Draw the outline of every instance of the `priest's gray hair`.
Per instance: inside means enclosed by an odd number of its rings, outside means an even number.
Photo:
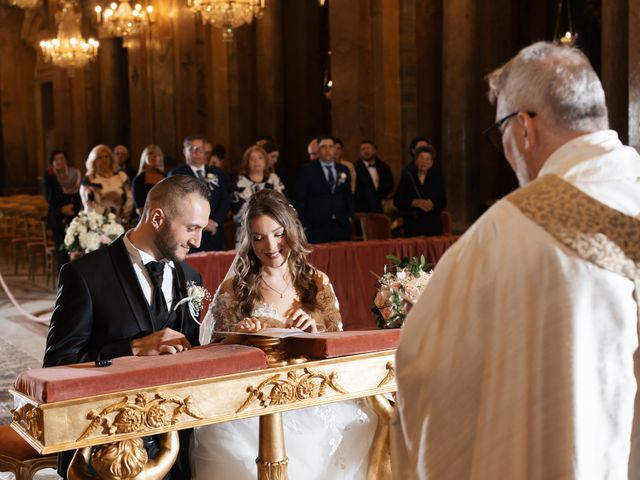
[[[515,111],[532,111],[546,116],[555,126],[577,131],[591,131],[608,129],[608,114],[604,91],[598,77],[585,54],[577,48],[559,45],[548,42],[537,42],[523,49],[504,65],[492,72],[486,77],[489,84],[489,98],[492,103],[497,101],[498,97]]]

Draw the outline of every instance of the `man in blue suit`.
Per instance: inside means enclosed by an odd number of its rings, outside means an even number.
[[[353,212],[353,198],[350,186],[350,174],[346,167],[335,161],[335,146],[333,138],[327,135],[317,137],[318,159],[302,167],[295,185],[293,200],[309,241],[315,243],[351,240],[351,219]]]
[[[186,137],[182,146],[186,163],[170,171],[169,176],[181,174],[197,177],[206,184],[210,192],[210,219],[203,232],[200,247],[192,249],[192,252],[202,251],[223,250],[223,224],[227,218],[227,214],[230,207],[230,200],[228,187],[225,183],[225,172],[218,168],[206,165],[206,157],[204,149],[205,143],[204,138],[198,135],[194,135]]]

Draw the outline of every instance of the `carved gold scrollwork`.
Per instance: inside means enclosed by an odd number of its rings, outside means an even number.
[[[391,382],[395,379],[395,373],[394,366],[392,361],[387,361],[385,369],[386,367],[387,372],[386,376],[383,378],[377,386],[379,388]]]
[[[121,401],[105,408],[100,411],[92,410],[87,414],[87,419],[92,421],[77,441],[85,439],[101,425],[104,433],[111,436],[122,433],[143,432],[152,429],[174,424],[178,422],[180,415],[185,414],[194,418],[200,419],[204,418],[202,414],[198,412],[192,404],[192,399],[190,395],[181,400],[179,396],[156,393],[152,399],[148,399],[146,393],[138,393],[133,403],[125,396]]]
[[[11,410],[13,420],[25,429],[29,433],[31,437],[42,443],[43,441],[43,418],[41,409],[31,404],[26,404],[19,408]]]
[[[284,378],[281,374],[273,375],[255,387],[251,386],[247,387],[248,396],[242,405],[237,409],[236,413],[243,411],[257,399],[262,407],[294,403],[308,399],[322,397],[326,392],[327,387],[339,393],[347,393],[337,382],[337,372],[332,372],[328,374],[304,368],[301,374],[293,370],[288,372]]]

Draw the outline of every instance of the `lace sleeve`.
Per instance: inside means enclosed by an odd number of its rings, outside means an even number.
[[[217,336],[213,334],[213,331],[234,331],[236,323],[241,321],[239,303],[232,293],[217,291],[210,305],[209,310],[203,323],[201,335],[201,344],[203,339],[208,343],[219,340]]]
[[[332,286],[328,278],[325,274],[321,274],[318,283],[320,283],[318,292],[316,297],[319,305],[313,316],[316,321],[317,325],[319,331],[342,331],[343,329],[341,316],[339,308],[339,303]]]

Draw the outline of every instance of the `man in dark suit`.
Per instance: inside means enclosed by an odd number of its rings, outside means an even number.
[[[362,140],[360,147],[360,158],[355,164],[356,175],[355,208],[355,212],[369,212],[382,213],[383,209],[382,200],[392,193],[394,183],[392,173],[390,167],[384,162],[377,157],[377,149],[375,144],[369,140]]]
[[[351,217],[353,213],[353,198],[350,187],[350,175],[348,169],[335,161],[335,147],[333,137],[324,135],[317,138],[318,158],[303,166],[296,181],[293,200],[309,241],[315,243],[351,240]]]
[[[204,230],[200,247],[192,251],[202,251],[223,250],[223,225],[226,219],[230,206],[229,188],[225,183],[226,175],[224,171],[216,167],[206,165],[205,146],[205,141],[203,137],[196,135],[185,138],[183,145],[185,164],[175,168],[168,175],[189,175],[197,178],[206,184],[210,192],[210,219]]]
[[[202,232],[209,219],[208,189],[202,183],[188,176],[175,176],[161,181],[152,188],[147,198],[141,219],[137,226],[126,233],[107,247],[88,254],[63,266],[60,273],[57,299],[48,334],[43,367],[49,367],[91,361],[104,361],[123,356],[142,355],[175,354],[198,344],[199,326],[191,315],[187,302],[176,309],[172,308],[180,299],[186,297],[187,283],[201,284],[200,275],[187,264],[183,262],[190,248],[199,246]],[[171,474],[172,479],[189,478],[188,448],[189,432],[181,433],[182,449]],[[58,471],[64,477],[73,452],[60,454]],[[145,443],[151,457],[157,447],[151,438]]]

